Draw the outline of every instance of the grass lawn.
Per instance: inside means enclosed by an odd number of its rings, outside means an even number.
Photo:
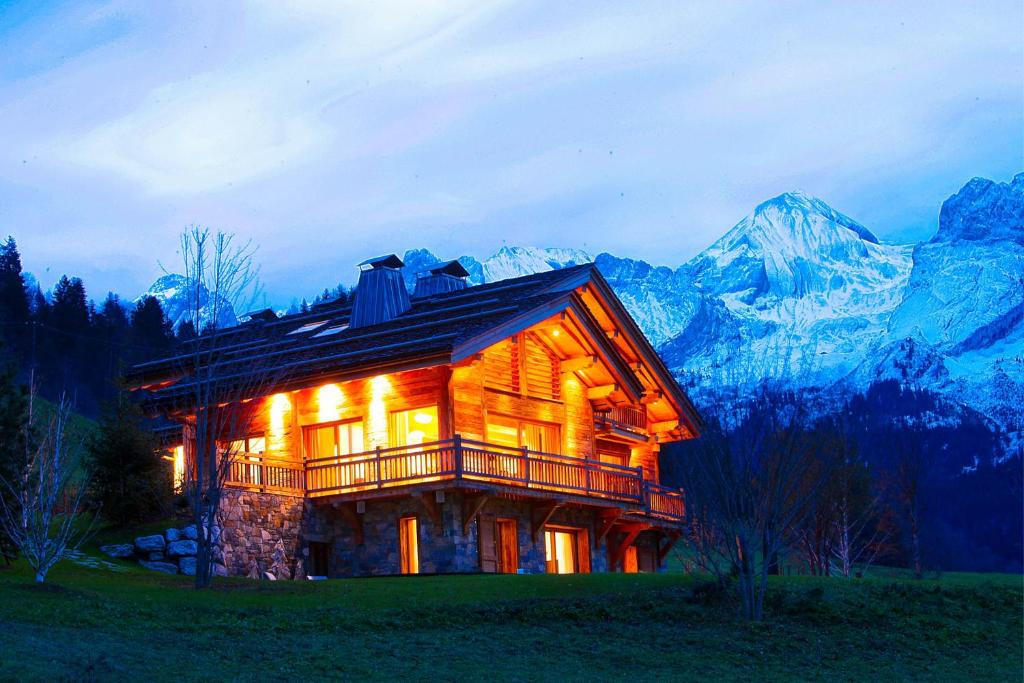
[[[341,580],[322,582],[252,582],[241,579],[220,580],[212,591],[195,592],[186,578],[150,573],[126,564],[123,574],[62,562],[43,586],[34,585],[27,566],[0,567],[0,680],[277,680],[302,678],[525,681],[742,679],[749,680],[1021,680],[1022,655],[1022,588],[1020,576],[951,574],[919,582],[898,578],[870,578],[857,581],[788,577],[773,582],[768,621],[762,624],[742,623],[729,602],[701,600],[693,590],[700,580],[683,574],[551,576],[448,576]]]

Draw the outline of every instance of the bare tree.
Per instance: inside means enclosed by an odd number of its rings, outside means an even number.
[[[778,395],[763,391],[743,406],[733,406],[729,429],[712,425],[680,462],[689,516],[700,523],[695,548],[703,557],[702,563],[724,580],[734,576],[737,582],[745,618],[755,620],[762,618],[768,576],[784,543],[787,530],[798,524],[809,513],[807,491],[820,485],[820,473],[814,448],[804,424],[804,410],[797,396],[783,401]]]
[[[249,436],[256,406],[251,400],[267,395],[276,376],[272,362],[237,353],[232,346],[245,331],[218,328],[228,312],[250,310],[261,295],[257,268],[254,263],[255,248],[251,242],[237,243],[232,235],[193,225],[181,237],[181,252],[188,289],[188,311],[186,320],[200,333],[184,344],[180,358],[188,414],[185,426],[186,495],[190,501],[198,536],[196,588],[208,587],[211,583],[219,540],[216,535],[218,515],[225,483],[241,450],[239,442]]]
[[[80,444],[71,443],[67,430],[71,409],[63,396],[38,439],[25,439],[25,460],[14,481],[2,480],[8,496],[0,496],[0,524],[34,571],[36,581],[42,583],[50,569],[70,551],[75,550],[88,535],[95,517],[86,524],[79,517],[86,486],[80,471]],[[34,431],[34,388],[30,393],[28,432]]]
[[[821,482],[813,480],[807,485],[818,494],[807,493],[811,510],[802,523],[793,529],[793,544],[802,550],[810,572],[815,575],[829,576],[835,571],[849,578],[855,565],[868,566],[886,549],[891,530],[886,516],[885,498],[878,483],[874,481],[867,464],[860,458],[841,417],[819,421],[812,432],[819,463],[811,478],[822,476]]]

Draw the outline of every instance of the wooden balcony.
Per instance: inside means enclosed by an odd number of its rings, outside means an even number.
[[[450,440],[412,446],[385,448],[358,454],[309,460],[305,464],[244,455],[232,463],[228,484],[246,489],[323,499],[327,498],[357,500],[400,491],[404,487],[431,485],[495,488],[527,496],[583,499],[587,502],[622,507],[628,512],[678,522],[685,517],[684,499],[680,492],[644,480],[641,469],[574,457],[469,440],[457,436]]]

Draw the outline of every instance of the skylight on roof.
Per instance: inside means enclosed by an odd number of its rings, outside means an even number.
[[[316,329],[324,325],[329,321],[326,320],[322,320],[305,324],[298,328],[289,332],[288,334],[298,334],[308,332]]]
[[[330,327],[319,332],[312,337],[322,337],[330,335],[339,333],[349,328],[349,324],[348,323],[337,326]]]

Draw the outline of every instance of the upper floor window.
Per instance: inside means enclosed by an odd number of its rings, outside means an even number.
[[[512,448],[527,448],[533,451],[552,453],[557,453],[561,452],[560,433],[558,425],[492,414],[487,417],[487,441]]]
[[[528,333],[514,336],[487,349],[484,354],[485,383],[488,387],[532,397],[560,400],[561,384],[559,360],[548,347],[543,344],[532,334]]]
[[[260,434],[232,441],[227,446],[227,452],[230,456],[247,455],[264,455],[266,451],[266,439],[264,435]]]
[[[439,441],[439,426],[437,405],[409,410],[391,412],[390,436],[391,446],[412,446]]]
[[[314,425],[305,428],[305,441],[307,458],[312,459],[361,453],[365,450],[364,443],[364,430],[362,421],[350,421],[323,425]]]

